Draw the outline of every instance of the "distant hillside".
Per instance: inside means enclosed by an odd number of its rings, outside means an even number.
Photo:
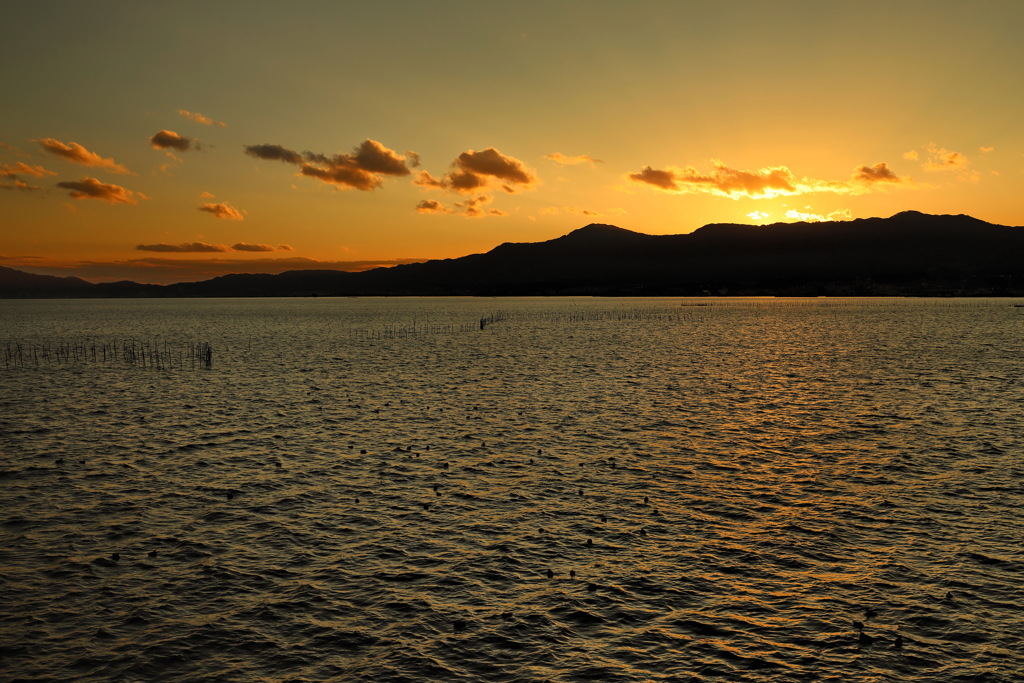
[[[90,290],[94,287],[91,283],[76,277],[61,277],[32,274],[5,267],[0,266],[0,296],[29,298],[46,297],[88,296]]]
[[[164,286],[124,283],[92,285],[76,278],[49,278],[6,269],[0,275],[0,297],[84,296],[151,296],[174,297],[246,296],[505,295],[827,295],[1024,296],[1024,228],[994,225],[963,215],[930,215],[908,211],[890,217],[819,223],[780,223],[764,226],[712,223],[687,234],[657,236],[643,234],[608,225],[592,224],[555,239],[538,243],[504,243],[486,253],[353,273],[326,270],[292,271],[276,275],[254,274],[227,275],[205,281]]]

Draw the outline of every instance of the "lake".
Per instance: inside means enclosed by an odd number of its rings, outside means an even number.
[[[1024,667],[1024,308],[1020,299],[869,299],[314,298],[280,299],[0,301],[0,501],[1,673],[7,680],[684,681],[1016,681]],[[190,353],[208,343],[210,367]]]

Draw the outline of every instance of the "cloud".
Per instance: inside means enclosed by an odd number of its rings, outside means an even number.
[[[648,166],[638,173],[630,174],[629,178],[635,182],[649,184],[666,191],[683,193],[692,192],[703,192],[733,198],[738,198],[744,196],[752,198],[766,198],[783,195],[792,195],[800,193],[801,181],[785,166],[763,168],[756,171],[733,169],[718,161],[713,161],[714,170],[709,173],[702,173],[692,167],[681,168],[671,167],[666,170],[658,170]]]
[[[589,164],[593,165],[604,162],[598,159],[595,159],[586,154],[574,156],[570,156],[557,152],[542,157],[561,165],[570,165]]]
[[[637,173],[629,174],[629,178],[635,182],[649,184],[664,190],[677,191],[681,191],[681,189],[676,183],[676,177],[674,171],[670,170],[657,170],[648,165]]]
[[[26,175],[35,177],[56,176],[56,172],[50,171],[39,165],[31,166],[23,162],[18,161],[13,165],[4,164],[0,166],[0,177],[10,177],[14,178],[22,175]]]
[[[538,209],[539,215],[561,215],[565,214],[589,217],[612,216],[627,215],[627,210],[616,207],[603,210],[597,210],[575,207],[561,206],[551,206]]]
[[[848,209],[842,209],[834,211],[826,215],[802,212],[793,209],[786,211],[785,215],[787,219],[806,222],[846,221],[852,220],[852,212]]]
[[[538,182],[536,176],[518,159],[503,154],[495,148],[487,148],[481,151],[469,150],[460,154],[451,164],[451,170],[439,179],[424,171],[417,176],[414,184],[424,187],[470,194],[483,189],[497,186],[509,193],[532,189]]]
[[[64,143],[52,138],[44,138],[36,140],[44,150],[73,163],[98,168],[102,168],[115,173],[132,174],[129,170],[117,163],[111,158],[104,158],[87,150],[81,145],[75,142]]]
[[[488,216],[509,216],[508,212],[498,209],[486,208],[492,201],[491,196],[482,195],[471,197],[461,202],[456,202],[450,207],[436,200],[430,199],[421,201],[416,208],[419,213],[430,214],[450,214],[461,215],[468,218],[478,218]]]
[[[241,221],[244,220],[243,212],[227,203],[205,203],[198,207],[198,210],[210,213],[216,217],[222,219]]]
[[[240,242],[232,245],[231,249],[236,251],[257,252],[271,252],[275,251],[275,247],[265,244],[250,244],[248,243]]]
[[[0,189],[31,191],[41,190],[41,187],[29,184],[14,176],[11,176],[11,182],[0,181]]]
[[[922,165],[923,169],[930,172],[957,171],[962,171],[966,169],[969,164],[967,157],[961,153],[937,147],[933,144],[928,145],[928,158]]]
[[[980,148],[979,146],[979,151],[983,153],[988,153],[994,151],[995,148],[992,146],[981,146]]]
[[[419,156],[410,152],[408,157],[386,147],[375,140],[367,139],[347,154],[328,155],[306,151],[302,153],[277,145],[266,144],[245,146],[245,154],[261,159],[282,161],[300,166],[299,175],[316,178],[326,183],[341,187],[367,191],[381,187],[385,176],[405,176],[411,173],[409,164],[418,165]]]
[[[576,208],[574,207],[542,207],[537,211],[541,215],[554,215],[569,214],[587,216],[600,216],[599,212],[593,210]]]
[[[265,144],[245,146],[245,153],[258,159],[283,161],[287,163],[300,164],[304,161],[301,154],[287,149],[279,145]]]
[[[165,149],[170,148],[185,152],[194,146],[198,149],[198,144],[192,139],[181,136],[175,132],[168,130],[161,130],[150,138],[150,142],[153,147],[157,149]]]
[[[199,242],[171,244],[166,243],[150,244],[140,244],[135,246],[135,250],[157,252],[198,253],[226,252],[230,250],[228,246],[210,244]]]
[[[215,197],[215,195],[207,191],[204,191],[199,194],[200,198],[207,198],[211,199]]]
[[[919,153],[915,150],[911,150],[906,152],[902,155],[904,159],[915,161],[919,159]]]
[[[437,213],[454,213],[454,211],[448,208],[442,203],[433,199],[424,199],[416,207],[417,212],[426,214]]]
[[[661,190],[673,193],[704,193],[735,199],[743,197],[757,199],[825,192],[841,194],[861,194],[872,191],[880,184],[896,185],[901,184],[912,185],[912,180],[898,177],[884,162],[856,168],[849,180],[835,181],[799,177],[786,166],[767,167],[756,170],[744,170],[731,168],[719,161],[712,160],[713,170],[705,174],[692,167],[659,169],[648,166],[636,173],[628,174],[627,179],[633,183],[650,185]]]
[[[201,114],[188,111],[184,109],[178,109],[177,113],[184,117],[199,123],[207,125],[213,125],[221,127],[227,126],[224,122],[216,121]]]
[[[885,162],[880,162],[870,166],[861,166],[855,169],[853,176],[854,180],[870,184],[873,183],[892,183],[896,184],[908,182],[906,179],[898,177],[888,166]]]
[[[290,245],[286,244],[285,244],[280,244],[277,248],[281,251],[285,251],[292,252],[296,250]]]
[[[486,216],[505,216],[510,215],[506,212],[498,209],[489,209],[485,208],[492,200],[491,196],[482,195],[469,198],[462,202],[456,202],[454,205],[458,211],[465,217],[474,218]]]
[[[31,191],[41,190],[42,188],[24,181],[19,177],[25,175],[35,177],[55,176],[57,174],[38,165],[32,166],[20,161],[12,165],[8,164],[0,164],[0,178],[9,178],[9,181],[0,181],[0,189]]]
[[[295,251],[288,245],[282,245],[276,247],[266,244],[255,244],[240,242],[230,246],[219,244],[211,244],[199,242],[171,244],[166,243],[136,245],[135,250],[157,252],[192,253],[221,253],[233,251],[240,252],[273,252],[278,250],[285,251]]]
[[[133,198],[135,193],[123,187],[117,185],[104,183],[94,178],[87,177],[80,181],[72,181],[58,182],[57,186],[68,190],[71,197],[77,199],[97,199],[114,204],[121,203],[133,205],[137,203]]]
[[[848,209],[841,209],[833,211],[826,215],[799,211],[790,209],[785,214],[786,218],[793,221],[812,222],[841,221],[847,221],[852,220],[852,212]],[[763,211],[756,210],[745,215],[755,221],[763,222],[770,218],[771,214]]]

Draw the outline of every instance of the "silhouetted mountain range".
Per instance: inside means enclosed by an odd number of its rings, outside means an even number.
[[[931,215],[908,211],[889,217],[818,223],[780,223],[764,226],[712,223],[685,235],[645,235],[609,225],[592,224],[555,239],[538,243],[504,243],[485,253],[352,273],[327,270],[291,271],[279,274],[232,274],[204,281],[160,286],[127,282],[92,284],[80,279],[35,275],[0,267],[0,297],[247,297],[258,296],[539,295],[798,295],[1024,296],[1024,228],[995,225],[963,215]]]

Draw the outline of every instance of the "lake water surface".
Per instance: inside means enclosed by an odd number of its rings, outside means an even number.
[[[349,299],[0,301],[0,456],[0,677],[6,680],[695,681],[1020,681],[1024,663],[1024,309],[1005,299]],[[160,369],[111,357],[25,355],[31,349],[145,342],[169,354]],[[188,341],[212,345],[212,368],[197,366],[180,353]]]

